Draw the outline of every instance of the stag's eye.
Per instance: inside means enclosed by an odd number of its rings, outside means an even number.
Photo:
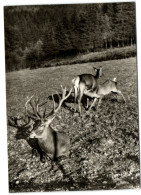
[[[42,131],[44,128],[44,124],[42,124],[38,127],[39,128],[37,129]]]
[[[37,135],[39,136],[40,135],[43,133],[42,129],[41,129],[37,131],[36,134]]]

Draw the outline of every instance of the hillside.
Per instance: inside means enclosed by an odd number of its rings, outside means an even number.
[[[64,131],[69,135],[71,143],[70,154],[67,159],[61,159],[56,163],[48,160],[44,163],[41,162],[39,155],[32,155],[32,148],[27,138],[28,135],[26,131],[22,131],[13,127],[7,126],[8,134],[9,186],[10,192],[19,192],[64,191],[118,189],[128,189],[139,188],[140,183],[139,179],[140,175],[139,164],[139,138],[138,115],[137,77],[136,58],[125,59],[81,64],[81,69],[79,64],[55,67],[41,68],[34,70],[29,69],[7,73],[6,75],[7,91],[7,112],[8,116],[19,116],[24,115],[24,105],[28,97],[34,95],[39,97],[42,102],[46,101],[47,97],[49,97],[53,94],[61,93],[60,85],[66,86],[69,90],[71,86],[71,80],[77,75],[83,73],[92,73],[93,66],[98,67],[102,65],[104,74],[100,80],[100,84],[106,80],[117,77],[118,87],[123,93],[127,102],[125,104],[120,96],[110,95],[104,98],[100,108],[95,110],[92,109],[88,115],[83,107],[83,114],[81,119],[70,108],[74,107],[73,100],[74,102],[73,94],[63,107],[52,124],[52,127],[59,131]],[[47,109],[48,113],[52,108],[52,101],[48,98]],[[66,171],[65,176],[62,170],[62,166]]]

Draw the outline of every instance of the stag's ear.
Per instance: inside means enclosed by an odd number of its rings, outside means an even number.
[[[33,129],[33,125],[32,123],[29,127],[29,128],[30,133]]]
[[[112,81],[117,82],[117,78],[116,77],[112,79]]]
[[[48,117],[45,122],[45,123],[47,126],[51,124],[55,117],[56,116],[50,116],[52,117]]]

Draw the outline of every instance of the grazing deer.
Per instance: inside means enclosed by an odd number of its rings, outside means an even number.
[[[81,101],[85,90],[95,90],[97,88],[99,76],[100,78],[102,75],[102,67],[98,68],[93,67],[95,74],[96,75],[88,74],[83,74],[79,75],[75,78],[72,81],[74,88],[74,96],[75,112],[76,110],[76,101],[78,97],[79,114],[81,115]]]
[[[35,106],[33,105],[31,99],[32,101],[33,96],[27,101],[25,106],[27,115],[32,119],[34,120],[36,125],[33,128],[30,134],[30,138],[37,138],[38,140],[39,145],[42,150],[43,151],[51,158],[49,159],[55,160],[59,157],[62,156],[66,156],[69,154],[70,144],[70,140],[68,135],[64,132],[59,131],[55,131],[50,125],[56,116],[64,101],[65,100],[70,96],[72,89],[72,87],[70,90],[68,94],[66,96],[66,88],[63,88],[62,86],[62,98],[59,102],[58,106],[56,107],[53,95],[52,94],[53,102],[53,110],[48,114],[46,114],[46,107],[43,114],[39,113],[39,106],[37,103]],[[28,110],[28,105],[30,105],[32,109],[32,112]]]
[[[89,109],[90,110],[95,104],[97,99],[100,99],[98,104],[98,108],[102,100],[103,96],[107,95],[113,92],[114,93],[121,95],[124,101],[125,102],[126,102],[125,98],[121,91],[117,89],[117,82],[115,77],[113,80],[109,80],[105,81],[102,85],[98,85],[96,89],[97,90],[92,91],[90,90],[86,90],[85,89],[84,94],[92,98],[95,98]],[[80,87],[82,87],[83,89],[84,85],[82,82]]]

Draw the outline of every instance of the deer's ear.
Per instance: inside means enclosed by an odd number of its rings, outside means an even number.
[[[54,119],[56,117],[54,116],[52,117],[50,117],[45,121],[46,125],[50,125]]]
[[[30,133],[33,129],[33,125],[32,123],[29,127],[29,128]]]
[[[112,81],[117,82],[117,78],[116,77],[112,79],[114,80]]]
[[[102,65],[99,70],[100,71],[99,74],[101,77],[103,74],[102,69]]]
[[[98,70],[96,69],[98,68],[93,67],[94,71],[94,75],[96,75]]]

